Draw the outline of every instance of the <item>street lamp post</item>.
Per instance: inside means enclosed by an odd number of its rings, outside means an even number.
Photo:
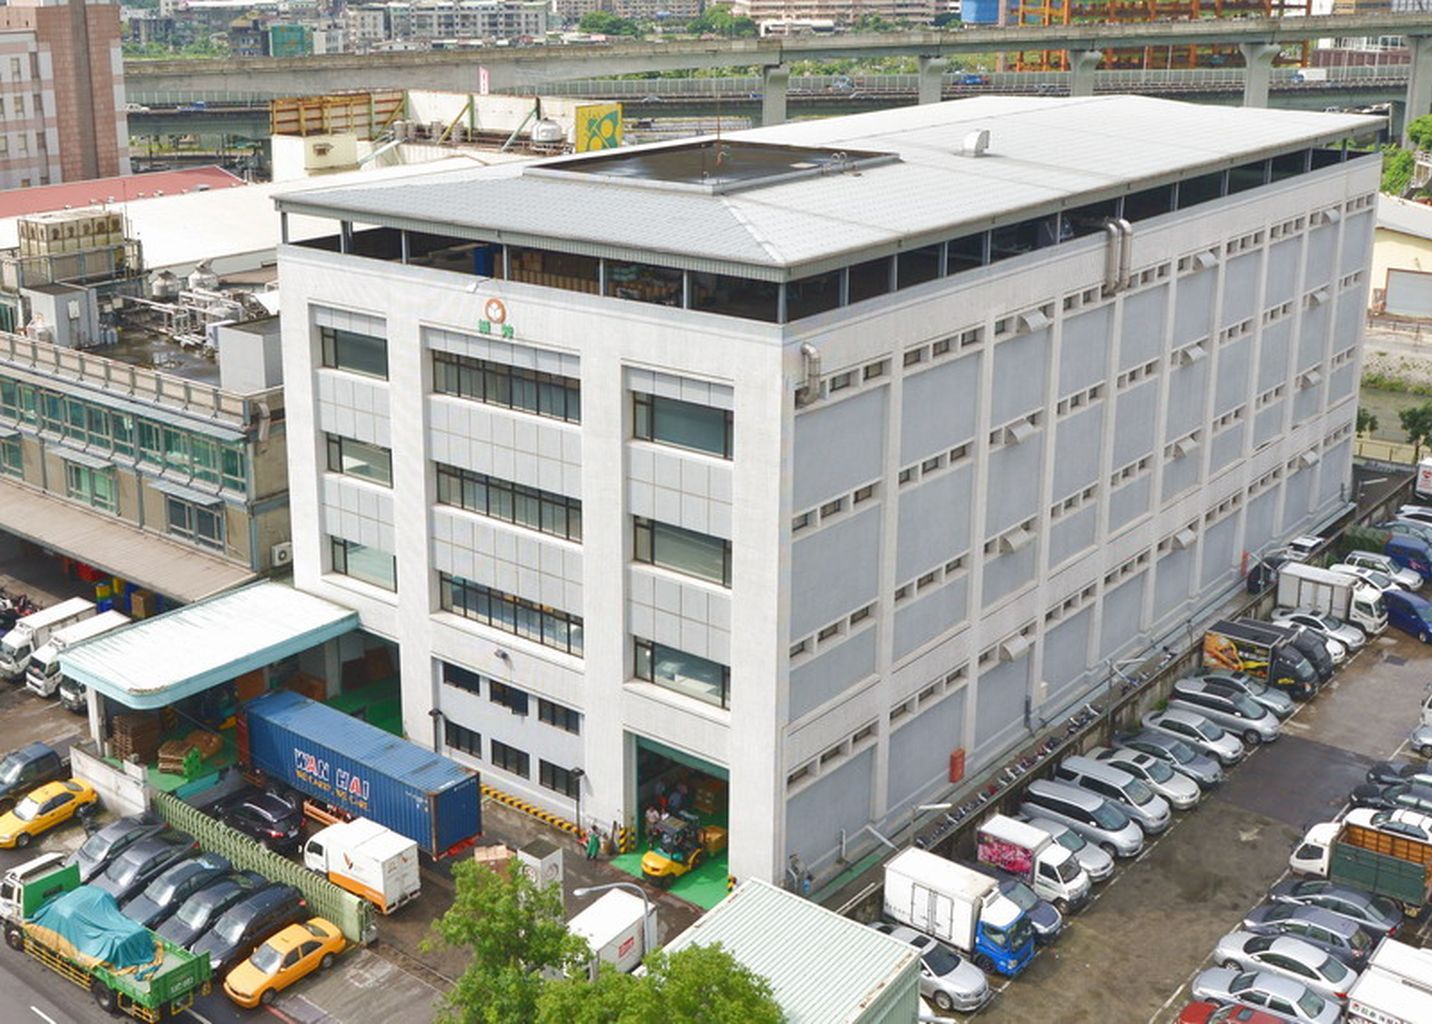
[[[575,767],[569,770],[569,775],[575,783],[575,805],[576,823],[579,833],[582,829],[581,796],[582,780],[585,774],[583,768],[579,767]]]
[[[642,959],[656,947],[657,937],[653,932],[654,924],[653,910],[649,897],[642,887],[633,882],[614,882],[575,888],[572,894],[577,898],[608,890],[617,889],[633,892],[640,896],[643,902],[643,940]]]

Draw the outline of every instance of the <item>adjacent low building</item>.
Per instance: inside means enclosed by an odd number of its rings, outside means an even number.
[[[1432,206],[1379,193],[1377,201],[1377,223],[1370,276],[1369,307],[1376,312],[1396,317],[1419,319],[1432,317]]]
[[[328,218],[333,236],[279,250],[296,586],[359,611],[364,628],[400,645],[405,729],[483,770],[485,782],[563,816],[633,827],[675,792],[707,822],[728,825],[731,874],[778,881],[794,860],[822,878],[908,826],[913,806],[948,795],[961,772],[989,767],[1104,684],[1113,661],[1166,643],[1239,582],[1242,560],[1339,512],[1347,489],[1379,161],[1341,144],[1381,123],[1357,116],[1206,107],[1137,97],[1050,99],[1001,96],[784,125],[724,136],[443,174],[384,187],[319,188],[277,200],[284,217]]]

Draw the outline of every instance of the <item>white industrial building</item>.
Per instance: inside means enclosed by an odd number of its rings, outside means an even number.
[[[1378,159],[1344,150],[1341,140],[1377,126],[1373,118],[1105,98],[985,98],[770,127],[738,134],[279,197],[282,215],[328,218],[335,235],[279,249],[296,585],[359,611],[363,627],[399,643],[406,732],[482,769],[485,782],[568,817],[636,825],[660,782],[687,775],[708,813],[729,812],[731,874],[780,881],[792,855],[821,876],[908,824],[912,806],[949,792],[952,755],[986,766],[1104,682],[1110,661],[1161,643],[1237,582],[1241,558],[1332,516],[1348,483]]]

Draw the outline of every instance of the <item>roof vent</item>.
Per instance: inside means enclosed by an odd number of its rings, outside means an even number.
[[[961,155],[968,157],[979,157],[984,155],[988,149],[990,138],[990,133],[988,129],[978,129],[967,134],[963,139]]]

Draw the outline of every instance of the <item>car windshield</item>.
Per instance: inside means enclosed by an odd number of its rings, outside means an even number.
[[[1373,896],[1370,901],[1372,907],[1381,914],[1384,919],[1388,921],[1396,920],[1399,913],[1397,906],[1390,899],[1379,896]]]
[[[1196,727],[1198,732],[1204,740],[1211,742],[1216,742],[1220,740],[1224,737],[1224,730],[1216,724],[1212,722],[1203,722]]]
[[[31,797],[26,797],[17,803],[12,812],[19,820],[27,822],[32,821],[39,812],[40,804]]]
[[[209,917],[209,904],[206,900],[198,898],[192,898],[185,901],[176,914],[176,918],[185,925],[196,929],[206,923]]]
[[[11,784],[17,780],[25,762],[19,755],[13,753],[0,760],[0,783]]]
[[[11,658],[16,659],[23,652],[28,650],[28,644],[24,643],[13,645],[7,641],[0,641],[0,650]]]
[[[1075,881],[1079,875],[1080,869],[1074,858],[1072,856],[1063,863],[1056,866],[1055,870],[1061,882],[1067,883],[1071,883]]]
[[[1266,716],[1267,712],[1262,706],[1247,696],[1235,696],[1231,698],[1241,717],[1251,720],[1257,720]]]
[[[1142,766],[1151,780],[1161,784],[1171,781],[1174,776],[1173,770],[1165,763],[1156,759],[1151,759]]]
[[[174,897],[178,884],[177,880],[171,879],[166,875],[162,875],[147,886],[143,893],[144,897],[162,906],[168,904]]]
[[[1351,949],[1360,952],[1366,952],[1370,947],[1371,943],[1365,932],[1358,928],[1352,932],[1348,939],[1348,944]]]
[[[1336,958],[1329,956],[1316,968],[1325,980],[1337,984],[1347,978],[1350,973],[1346,967]]]
[[[1001,887],[1002,894],[1008,898],[1018,906],[1021,911],[1028,911],[1034,909],[1040,902],[1031,889],[1021,882],[1007,883]]]
[[[935,976],[940,977],[946,976],[956,970],[960,964],[960,959],[944,947],[938,944],[934,944],[922,956],[923,963]]]
[[[988,940],[995,945],[1001,948],[1012,948],[1010,944],[1010,936],[1005,930],[987,923],[982,926],[985,935]]]
[[[1393,586],[1393,581],[1384,573],[1369,568],[1366,572],[1366,576],[1374,585],[1380,589],[1387,589]]]
[[[1192,747],[1180,740],[1174,739],[1165,748],[1171,757],[1180,764],[1189,764],[1197,756]]]
[[[1315,620],[1320,621],[1324,627],[1330,630],[1337,630],[1343,627],[1344,624],[1342,620],[1332,615],[1323,615],[1321,616],[1314,616]]]
[[[1137,805],[1142,806],[1148,804],[1154,797],[1153,791],[1143,782],[1137,779],[1132,779],[1124,788],[1125,794]]]
[[[228,942],[235,942],[242,936],[246,922],[246,916],[230,912],[224,915],[215,926],[214,930],[217,935]]]
[[[1091,811],[1096,823],[1102,828],[1111,831],[1120,831],[1129,823],[1127,817],[1119,810],[1106,802],[1101,802]]]
[[[84,862],[91,862],[102,859],[111,844],[111,839],[101,831],[91,836],[82,844],[77,853],[77,860]]]
[[[1317,1019],[1324,1009],[1325,1005],[1324,1000],[1310,990],[1305,989],[1296,1002],[1301,1010],[1309,1019]]]
[[[272,975],[279,969],[283,960],[283,954],[272,945],[266,943],[253,953],[251,960],[252,965],[262,973]]]
[[[127,884],[139,874],[143,865],[142,861],[126,859],[122,858],[114,863],[106,873],[113,881]]]
[[[1299,681],[1309,682],[1316,679],[1316,674],[1310,662],[1305,658],[1300,657],[1296,660],[1291,660],[1291,666],[1295,676]]]
[[[1252,986],[1257,978],[1255,972],[1246,972],[1236,976],[1229,984],[1229,992],[1235,994],[1240,994]]]
[[[1085,848],[1087,844],[1083,838],[1071,830],[1065,829],[1055,834],[1054,838],[1059,845],[1075,853]]]

